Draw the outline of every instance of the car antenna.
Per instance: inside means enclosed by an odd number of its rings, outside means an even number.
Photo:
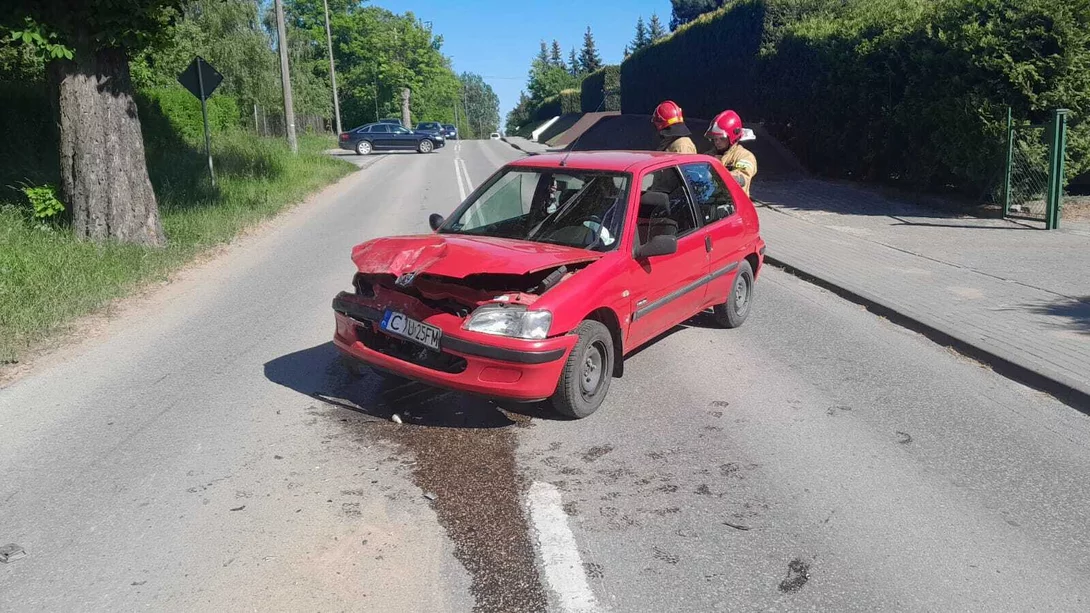
[[[567,154],[563,157],[559,164],[560,167],[566,167],[566,161],[585,132],[585,131],[578,136],[568,148]],[[603,98],[593,113],[598,113],[604,104],[606,96],[605,92],[603,92]]]

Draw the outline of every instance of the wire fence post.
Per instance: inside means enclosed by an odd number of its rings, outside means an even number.
[[[1003,216],[1008,217],[1011,213],[1011,177],[1013,170],[1014,140],[1014,131],[1012,115],[1012,109],[1008,105],[1007,114],[1006,133],[1007,143],[1006,162],[1004,178],[1002,202],[1003,208]]]
[[[1049,173],[1046,216],[1046,230],[1058,229],[1061,214],[1060,206],[1065,185],[1064,171],[1065,159],[1067,116],[1070,110],[1064,109],[1058,109],[1054,112],[1049,143]]]

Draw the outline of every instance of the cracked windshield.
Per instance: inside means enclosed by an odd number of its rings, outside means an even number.
[[[615,246],[624,220],[627,177],[621,176],[557,173],[512,170],[499,175],[476,200],[469,200],[444,232],[459,233],[554,243],[603,251]]]
[[[691,613],[743,611],[1090,611],[1090,0],[459,0],[13,0],[0,13],[0,558],[0,611],[356,611],[382,613]]]

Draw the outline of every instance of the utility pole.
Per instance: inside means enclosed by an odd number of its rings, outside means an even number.
[[[332,89],[337,134],[342,133],[342,128],[337,89],[331,34],[328,5],[328,0],[323,0],[325,15],[325,24],[329,57]]]
[[[281,67],[286,129],[288,142],[292,153],[296,153],[298,148],[295,131],[295,124],[290,77],[286,44],[286,32],[283,9],[282,0],[275,0],[275,6],[278,34],[278,43]]]
[[[465,114],[465,118],[467,123],[467,127],[472,128],[471,121],[468,111],[467,90],[464,83],[462,84],[463,94],[463,101]],[[478,137],[480,136],[478,133]]]

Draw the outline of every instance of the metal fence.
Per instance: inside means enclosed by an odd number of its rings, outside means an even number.
[[[1062,204],[1066,189],[1064,170],[1066,148],[1067,110],[1061,109],[1054,112],[1053,120],[1049,124],[1021,126],[1015,126],[1008,108],[1007,133],[1007,155],[1003,196],[1004,215],[1008,217],[1044,221],[1047,229],[1056,229],[1059,225]]]
[[[252,125],[256,133],[261,136],[272,137],[286,137],[286,127],[283,113],[266,109],[258,105],[254,105]],[[308,133],[314,134],[323,133],[333,133],[332,123],[328,118],[314,115],[305,115],[296,113],[295,118],[295,128],[297,134]]]

